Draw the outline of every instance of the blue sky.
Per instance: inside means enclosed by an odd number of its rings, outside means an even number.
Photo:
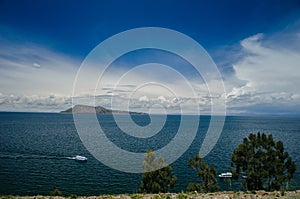
[[[56,111],[67,108],[71,105],[72,88],[75,77],[81,63],[94,47],[109,37],[126,30],[143,27],[161,27],[176,30],[192,38],[202,45],[214,60],[218,67],[224,80],[228,114],[239,115],[258,115],[289,115],[300,114],[300,89],[298,88],[300,76],[300,1],[175,1],[36,1],[9,1],[1,0],[0,5],[0,82],[1,86],[0,95],[0,111]],[[167,109],[175,106],[179,103],[186,104],[192,110],[192,101],[201,105],[203,114],[210,108],[207,93],[198,94],[202,97],[201,102],[191,98],[184,92],[178,94],[176,101],[172,96],[164,96],[162,91],[153,96],[147,96],[146,91],[133,101],[133,107],[148,108],[159,103]],[[140,59],[147,60],[160,57],[160,61],[165,63],[182,64],[180,72],[186,75],[189,80],[198,87],[205,87],[202,80],[196,81],[189,74],[193,74],[192,68],[166,54],[162,56],[156,51],[145,51],[130,54],[117,64],[115,70],[107,75],[110,79],[114,79],[111,75],[119,73]],[[104,97],[98,99],[99,105],[109,106],[108,101],[105,97],[118,96],[120,101],[125,99],[124,93],[127,88],[120,92],[110,89],[111,82],[96,95]],[[162,82],[159,72],[152,75],[153,81]],[[139,74],[135,74],[134,79],[149,79]],[[87,91],[81,95],[88,96],[92,94],[87,87]],[[174,82],[172,78],[162,77],[170,82]],[[159,91],[156,87],[148,92]],[[132,86],[133,82],[123,83]],[[181,87],[178,82],[177,88]]]

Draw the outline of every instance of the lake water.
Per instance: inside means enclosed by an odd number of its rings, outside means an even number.
[[[57,187],[66,195],[72,194],[85,195],[95,195],[107,193],[133,193],[138,191],[141,178],[141,174],[134,174],[126,173],[109,168],[97,160],[86,150],[77,133],[72,115],[41,113],[0,113],[0,194],[16,194],[20,195],[47,194]],[[264,132],[273,134],[275,140],[282,140],[286,150],[292,157],[298,167],[290,186],[291,189],[300,189],[300,117],[227,117],[221,136],[214,148],[205,159],[207,163],[216,167],[219,173],[228,171],[230,167],[230,158],[234,149],[249,133]],[[156,135],[148,139],[138,139],[121,132],[115,124],[111,115],[97,115],[99,120],[109,139],[126,150],[138,152],[151,148],[155,150],[164,146],[175,136],[180,122],[180,116],[168,116],[164,128]],[[196,137],[187,151],[176,161],[171,165],[177,178],[177,182],[173,191],[178,192],[186,189],[189,182],[198,180],[194,171],[187,166],[188,159],[198,152],[209,124],[210,117],[202,115]],[[241,181],[232,180],[232,187],[229,183],[219,180],[219,184],[222,190],[239,189]],[[135,115],[134,119],[137,123],[144,125],[149,123],[149,117],[145,115]],[[79,162],[67,159],[76,155],[82,155],[88,158],[88,162]],[[115,156],[110,158],[119,158]]]

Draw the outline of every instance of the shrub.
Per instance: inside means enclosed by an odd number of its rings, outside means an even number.
[[[62,192],[57,188],[54,189],[54,190],[50,192],[50,196],[61,196],[62,194]]]
[[[71,194],[70,197],[70,199],[77,199],[77,195],[75,194]]]
[[[143,197],[141,195],[137,194],[132,194],[130,195],[131,199],[142,199]]]
[[[178,199],[186,199],[187,197],[187,195],[183,193],[179,193],[177,196]]]

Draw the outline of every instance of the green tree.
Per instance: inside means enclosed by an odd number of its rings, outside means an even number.
[[[284,151],[284,147],[282,141],[275,142],[271,134],[267,135],[263,133],[261,135],[259,132],[256,134],[251,134],[246,138],[244,138],[243,143],[239,145],[234,151],[231,158],[231,170],[235,178],[238,178],[241,172],[246,172],[246,179],[244,183],[245,187],[249,190],[261,190],[263,189],[269,191],[275,190],[279,190],[285,184],[288,189],[288,184],[292,178],[294,173],[296,169],[296,166],[294,162],[287,152]]]
[[[151,150],[147,150],[147,152],[145,156],[143,164],[143,168],[142,181],[140,187],[140,192],[145,193],[162,193],[167,192],[172,188],[173,188],[176,181],[176,176],[172,174],[172,167],[164,163],[163,159],[162,157],[156,158],[154,152]]]
[[[219,190],[219,186],[217,185],[216,174],[217,176],[217,171],[214,166],[209,167],[207,163],[205,162],[203,158],[202,159],[198,153],[197,155],[195,155],[193,159],[191,157],[188,164],[188,166],[196,171],[198,176],[200,177],[201,183],[189,183],[188,188],[187,186],[187,191],[191,191],[208,192],[214,192]]]

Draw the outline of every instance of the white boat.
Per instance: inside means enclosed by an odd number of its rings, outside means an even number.
[[[77,155],[73,157],[68,157],[68,159],[80,161],[87,161],[88,158],[87,158],[83,156]]]
[[[87,158],[83,156],[76,155],[75,158],[75,160],[80,161],[87,161]]]
[[[218,177],[223,178],[232,178],[232,173],[230,172],[225,172],[227,173],[222,173],[218,175]]]

